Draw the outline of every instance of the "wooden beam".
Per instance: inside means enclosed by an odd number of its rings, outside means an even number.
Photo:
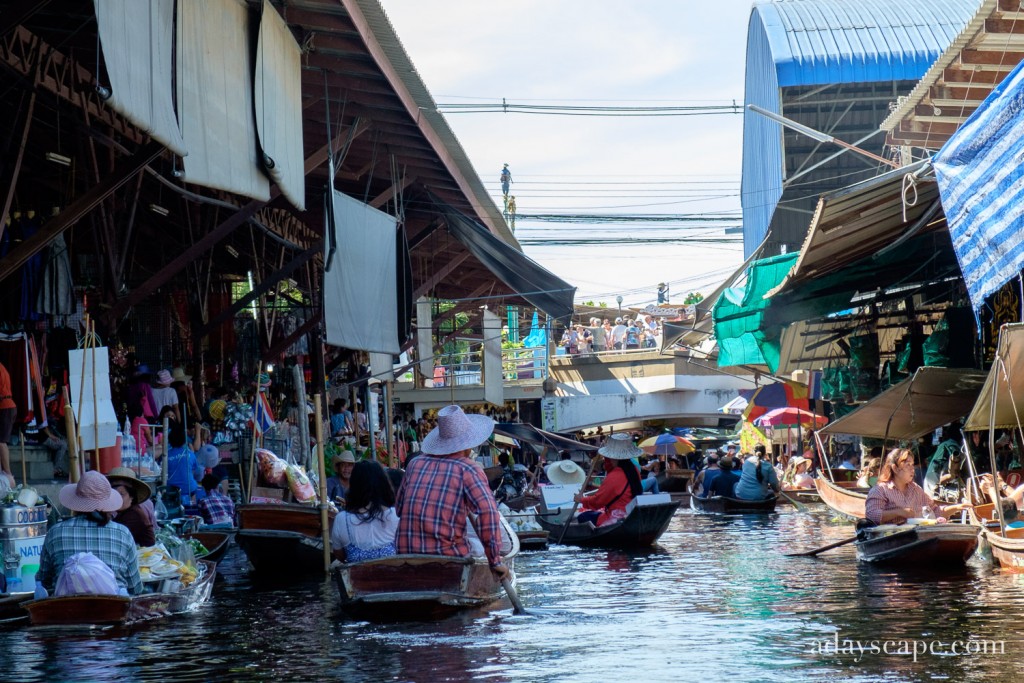
[[[370,206],[378,209],[392,199],[396,193],[406,188],[417,179],[411,175],[403,178],[400,182],[392,184],[389,188],[369,202]]]
[[[279,282],[289,276],[296,270],[316,255],[322,252],[323,248],[322,244],[318,242],[308,249],[300,253],[287,264],[275,271],[262,281],[247,294],[240,298],[230,306],[222,310],[211,320],[198,330],[196,337],[201,340],[220,325],[244,309],[254,301],[268,292]]]
[[[21,3],[20,7],[15,6],[13,10],[9,9],[0,16],[0,37],[4,36],[21,24],[29,19],[40,10],[46,7],[51,0],[33,0],[35,1]]]
[[[0,237],[3,236],[19,177],[25,150],[33,118],[37,92],[33,90],[30,96],[25,122],[18,151],[15,158],[9,186],[0,216]]]
[[[286,351],[303,336],[310,332],[319,325],[322,318],[322,311],[317,311],[311,318],[304,323],[286,338],[280,341],[262,355],[262,361],[265,363],[272,362],[283,356]]]
[[[38,232],[22,242],[0,261],[0,282],[15,272],[31,258],[47,246],[56,236],[61,234],[138,173],[163,152],[164,146],[156,142],[149,142],[129,158],[122,160],[110,175],[84,193],[64,209],[62,213],[45,223]]]
[[[437,271],[419,286],[415,288],[412,299],[416,300],[425,295],[446,278],[468,259],[470,255],[468,250],[454,257],[444,266]]]

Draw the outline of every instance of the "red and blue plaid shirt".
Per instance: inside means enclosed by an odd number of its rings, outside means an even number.
[[[400,518],[396,539],[396,547],[399,554],[411,553],[463,557],[470,557],[471,551],[466,536],[467,511],[479,516],[476,527],[491,566],[501,563],[501,541],[500,516],[483,469],[471,460],[454,456],[434,456],[420,455],[410,462],[396,500],[396,510]]]
[[[208,492],[206,497],[198,503],[199,511],[205,523],[210,525],[232,523],[234,522],[234,503],[230,498],[215,488]]]

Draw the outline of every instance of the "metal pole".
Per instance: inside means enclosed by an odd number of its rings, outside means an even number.
[[[384,405],[384,413],[386,441],[386,448],[389,455],[389,467],[395,468],[399,466],[397,455],[395,451],[395,442],[393,426],[393,418],[391,401],[393,381],[389,380],[383,383],[382,390]]]
[[[299,436],[301,447],[301,459],[300,464],[308,470],[310,466],[309,428],[307,411],[308,405],[302,367],[297,364],[293,368],[293,374],[294,390],[299,402],[298,415]]]

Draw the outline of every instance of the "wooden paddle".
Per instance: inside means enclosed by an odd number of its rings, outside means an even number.
[[[812,557],[822,552],[848,544],[857,540],[857,535],[822,547],[807,551],[796,553],[788,553],[784,555],[787,557]]]
[[[800,512],[804,512],[808,510],[806,505],[789,496],[780,488],[779,495],[786,499],[793,504],[796,509]]]
[[[580,496],[586,491],[593,478],[597,463],[604,458],[598,453],[591,462],[588,474],[583,484],[580,489]],[[579,505],[579,501],[574,501],[574,504],[568,517],[555,543],[560,544],[571,523]]]
[[[519,615],[524,615],[529,614],[524,607],[515,588],[507,576],[500,581],[509,599],[513,606],[513,613]]]

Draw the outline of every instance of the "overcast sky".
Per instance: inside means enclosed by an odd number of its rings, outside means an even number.
[[[674,106],[742,103],[746,32],[751,0],[646,0],[630,3],[601,0],[524,0],[499,4],[464,1],[381,0],[399,36],[435,100],[441,105],[478,101],[554,105]],[[632,214],[739,213],[742,116],[605,117],[488,113],[448,113],[447,118],[487,188],[501,205],[498,177],[504,162],[509,164],[519,213]],[[709,290],[743,260],[741,242],[727,244],[524,245],[525,253],[579,288],[576,301],[603,300],[614,306],[617,293],[623,295],[624,305],[653,303],[657,282],[670,282],[674,302],[693,289]],[[670,230],[645,222],[619,226],[592,223],[564,224],[518,220],[515,233],[522,240],[557,237],[571,240],[613,235],[626,239],[698,233],[722,238],[722,228]]]

